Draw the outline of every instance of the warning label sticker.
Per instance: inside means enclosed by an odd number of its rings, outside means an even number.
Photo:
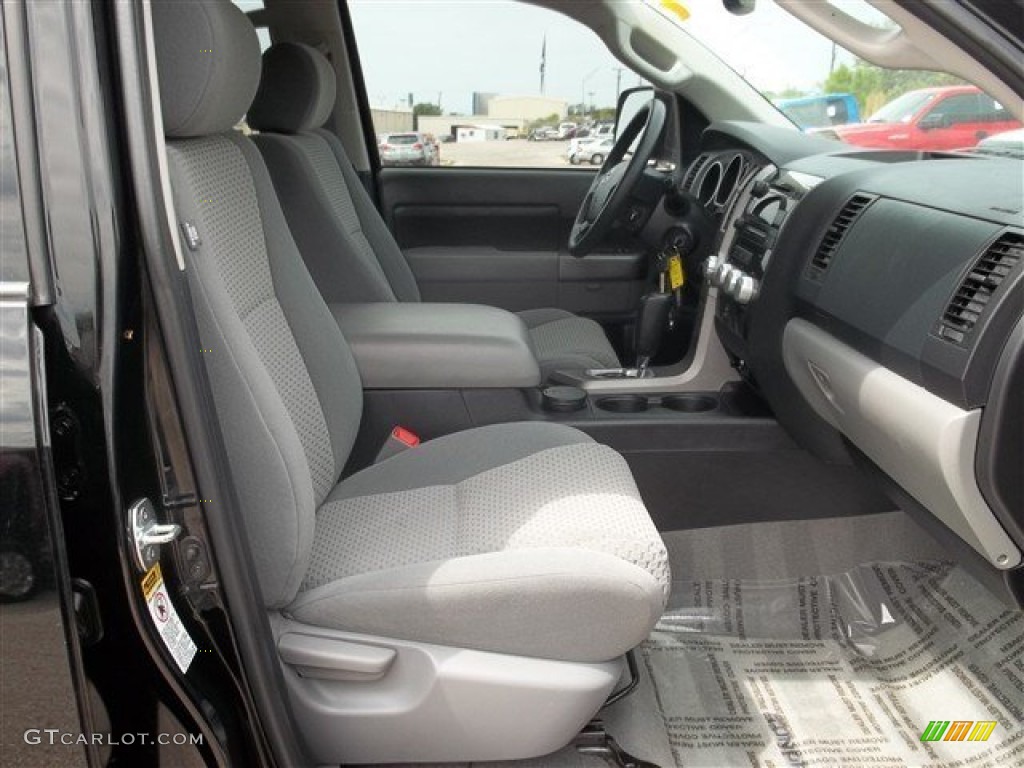
[[[160,636],[182,673],[186,673],[197,651],[197,647],[182,623],[168,595],[159,564],[156,564],[144,577],[142,583],[143,593],[151,616]]]

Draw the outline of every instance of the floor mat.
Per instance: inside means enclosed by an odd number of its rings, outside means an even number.
[[[645,703],[637,700],[607,715],[609,730],[633,754],[665,766],[954,766],[958,768],[1024,766],[1024,614],[1010,611],[962,569],[947,563],[863,565],[843,575],[770,582],[732,580],[674,583],[670,608],[642,650],[646,695],[662,733],[652,733],[651,723],[636,720]],[[927,730],[939,740],[922,741]]]

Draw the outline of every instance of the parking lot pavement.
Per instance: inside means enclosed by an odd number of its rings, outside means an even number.
[[[46,591],[25,602],[0,605],[0,737],[0,753],[4,765],[20,768],[40,766],[85,766],[85,752],[82,746],[68,746],[43,740],[38,744],[27,744],[25,734],[28,729],[58,729],[62,732],[77,734],[80,730],[61,624],[60,608],[55,591]]]
[[[569,144],[569,140],[555,141],[529,141],[522,138],[502,141],[462,142],[445,143],[440,145],[441,164],[445,166],[577,168],[569,163],[566,154]]]

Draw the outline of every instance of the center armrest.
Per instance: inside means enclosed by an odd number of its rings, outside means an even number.
[[[365,389],[486,388],[534,387],[540,384],[541,376],[527,328],[518,316],[501,309],[479,305],[436,303],[392,303],[334,304],[330,308],[350,345]]]

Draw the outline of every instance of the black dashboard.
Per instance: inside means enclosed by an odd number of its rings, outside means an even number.
[[[1008,429],[1005,420],[1023,394],[1005,383],[1020,378],[1024,265],[1024,162],[969,154],[861,150],[819,138],[752,123],[713,123],[704,133],[700,153],[683,175],[682,186],[715,222],[717,235],[704,271],[714,297],[716,331],[738,374],[760,392],[795,439],[828,460],[862,455],[991,566],[1004,571],[1019,567],[1024,546],[1024,511],[1020,507],[1022,423]],[[978,436],[1003,434],[997,450]]]

